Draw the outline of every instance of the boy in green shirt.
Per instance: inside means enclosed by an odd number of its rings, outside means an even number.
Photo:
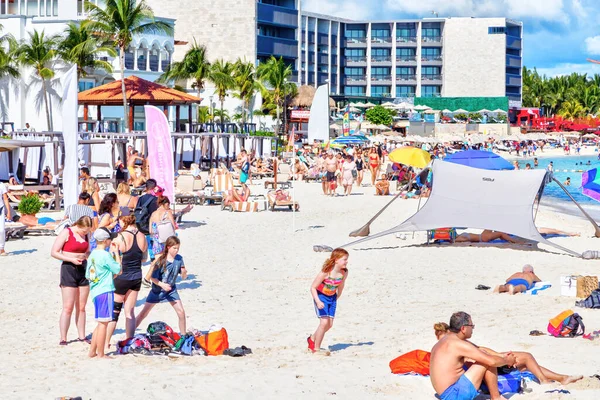
[[[95,309],[95,319],[99,322],[92,336],[91,347],[89,353],[89,357],[94,357],[105,358],[104,349],[107,327],[108,323],[113,320],[114,294],[115,289],[113,281],[113,274],[121,275],[121,261],[119,253],[115,251],[115,260],[107,250],[111,245],[111,241],[117,235],[104,228],[99,228],[94,232],[93,236],[97,243],[96,249],[92,251],[88,259],[87,265],[86,276],[90,283],[90,293]]]

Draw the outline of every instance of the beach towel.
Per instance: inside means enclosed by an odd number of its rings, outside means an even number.
[[[248,201],[246,202],[234,202],[232,203],[232,207],[233,211],[242,212],[257,212],[258,210],[258,202]]]
[[[541,281],[543,282],[536,282],[533,287],[525,292],[526,294],[535,295],[540,291],[546,290],[552,286],[551,282],[545,281]]]
[[[521,391],[521,387],[522,375],[520,371],[516,369],[505,374],[498,374],[498,388],[501,395],[509,393],[518,393]],[[481,387],[481,391],[485,394],[489,394],[489,390],[485,382],[482,382]]]
[[[389,364],[392,374],[416,374],[425,376],[429,376],[430,353],[422,350],[413,350],[411,352],[401,355],[393,360]]]

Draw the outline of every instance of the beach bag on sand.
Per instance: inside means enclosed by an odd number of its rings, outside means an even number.
[[[151,345],[149,340],[147,336],[143,334],[138,334],[133,337],[117,342],[117,354],[127,354],[131,353],[140,354],[149,354],[151,349]]]
[[[390,362],[389,366],[393,374],[416,374],[425,376],[429,375],[430,357],[430,353],[422,350],[413,350],[411,352],[401,355]]]
[[[547,328],[550,335],[557,337],[574,337],[583,335],[585,332],[585,327],[583,323],[582,318],[579,314],[575,313],[571,310],[566,310],[550,320]]]
[[[599,288],[598,281],[598,276],[578,276],[576,286],[576,297],[581,298],[587,298],[595,290]]]
[[[583,300],[576,302],[576,306],[594,309],[600,309],[600,289],[596,289],[584,300]]]
[[[180,339],[180,335],[174,331],[170,326],[165,323],[161,321],[150,323],[147,328],[148,338],[152,348],[156,348],[165,347],[174,348],[176,344]]]
[[[228,336],[227,332],[225,328],[220,328],[222,329],[210,332],[196,337],[196,341],[200,346],[205,351],[207,355],[212,355],[214,356],[223,354],[223,351],[229,348]]]
[[[499,369],[498,378],[498,387],[500,395],[511,393],[520,393],[522,389],[522,375],[520,371],[516,369],[502,373]],[[489,394],[489,390],[485,383],[486,382],[482,382],[481,389],[484,394]]]

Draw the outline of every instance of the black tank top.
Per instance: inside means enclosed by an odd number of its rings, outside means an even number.
[[[122,264],[122,274],[118,278],[125,280],[136,280],[142,278],[142,272],[141,268],[144,252],[140,248],[137,242],[137,231],[134,233],[126,230],[120,233],[128,233],[132,235],[133,239],[132,244],[130,249],[124,252],[123,252],[121,260]]]

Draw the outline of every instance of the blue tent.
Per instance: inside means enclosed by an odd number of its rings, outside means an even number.
[[[477,150],[466,150],[449,155],[443,160],[445,161],[480,169],[493,170],[512,170],[516,168],[509,162],[493,152]]]

